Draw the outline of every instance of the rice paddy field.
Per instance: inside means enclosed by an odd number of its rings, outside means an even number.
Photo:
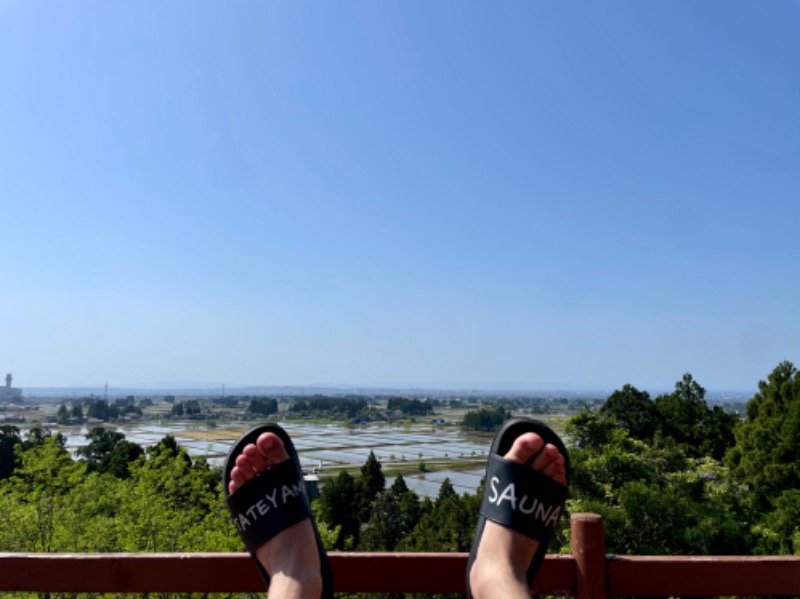
[[[435,496],[445,478],[449,479],[458,493],[474,493],[482,476],[490,437],[464,433],[454,426],[438,427],[428,425],[392,426],[325,424],[291,421],[280,423],[292,437],[304,468],[317,473],[322,479],[346,469],[355,474],[372,451],[382,464],[389,486],[398,472],[402,472],[408,486],[423,496]],[[211,427],[193,422],[172,422],[165,424],[131,424],[115,427],[116,431],[125,434],[127,440],[146,447],[157,444],[165,435],[170,435],[193,456],[203,456],[213,465],[222,465],[226,454],[236,439],[253,426],[254,422],[234,422]],[[75,427],[51,427],[66,438],[67,448],[73,452],[86,443],[87,426]],[[420,462],[425,464],[425,472],[420,470]]]

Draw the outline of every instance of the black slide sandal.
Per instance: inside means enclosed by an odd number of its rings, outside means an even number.
[[[532,469],[529,464],[519,464],[503,458],[518,437],[529,432],[537,433],[546,444],[553,444],[564,457],[566,476],[569,484],[570,471],[568,454],[566,448],[558,435],[543,423],[529,418],[517,417],[505,422],[495,436],[490,450],[479,517],[467,567],[466,580],[467,595],[471,598],[470,575],[487,519],[539,541],[539,546],[527,571],[527,579],[529,587],[533,584],[557,525],[567,497],[568,487],[555,482],[549,477]]]
[[[223,483],[228,507],[234,523],[248,550],[253,557],[265,582],[269,586],[269,574],[255,557],[256,550],[288,527],[307,518],[311,520],[319,556],[323,583],[321,599],[333,599],[333,579],[330,564],[310,509],[310,504],[305,487],[302,470],[297,452],[289,436],[283,428],[272,422],[252,429],[238,440],[228,452],[223,471]],[[272,432],[281,439],[290,458],[273,467],[269,468],[232,493],[228,494],[231,472],[234,468],[236,459],[248,444],[255,444],[260,435],[266,432]]]

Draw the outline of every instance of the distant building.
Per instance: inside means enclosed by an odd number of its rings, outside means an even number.
[[[9,403],[14,402],[21,402],[23,398],[21,389],[12,387],[12,374],[6,374],[5,383],[5,387],[0,387],[0,403],[5,402]]]
[[[318,476],[314,475],[309,475],[305,474],[304,477],[304,481],[307,493],[310,500],[317,499],[320,495],[319,484],[319,480]]]

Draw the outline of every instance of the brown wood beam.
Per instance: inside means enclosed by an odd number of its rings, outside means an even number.
[[[800,556],[771,556],[767,557],[717,556],[684,557],[668,556],[609,556],[607,564],[610,592],[611,596],[702,596],[725,595],[751,596],[764,595],[800,596]]]
[[[135,593],[155,592],[196,593],[264,592],[264,585],[250,556],[242,553],[140,554],[28,554],[0,553],[0,592]],[[387,592],[464,593],[467,553],[330,553],[337,592]],[[548,556],[533,587],[538,594],[569,594],[574,586],[575,569],[574,560],[568,556]]]

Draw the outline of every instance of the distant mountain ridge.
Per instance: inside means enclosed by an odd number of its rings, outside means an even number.
[[[334,385],[321,384],[305,386],[283,385],[224,385],[224,395],[236,395],[308,396],[317,394],[333,396],[358,395],[380,396],[399,395],[436,398],[440,396],[483,397],[508,397],[531,396],[547,398],[606,399],[614,389],[581,390],[550,388],[487,388],[455,386],[448,388],[425,387]],[[110,387],[107,392],[110,399],[132,395],[137,396],[169,395],[203,397],[218,397],[223,395],[223,386],[210,384],[173,384],[165,383]],[[88,396],[104,397],[106,390],[104,386],[76,386],[72,387],[33,387],[24,389],[24,398],[66,398]],[[756,391],[731,390],[708,390],[706,396],[709,403],[747,402]],[[652,397],[672,390],[648,390]]]

